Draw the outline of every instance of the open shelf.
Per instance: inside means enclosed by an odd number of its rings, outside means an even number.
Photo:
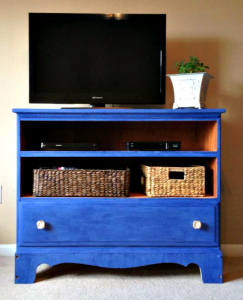
[[[206,157],[165,157],[104,157],[101,159],[98,157],[65,157],[22,157],[21,160],[21,197],[32,194],[33,178],[33,169],[37,169],[40,167],[62,166],[89,169],[116,169],[128,167],[131,171],[130,183],[131,191],[131,197],[134,198],[142,196],[141,175],[140,164],[160,163],[170,165],[177,165],[184,164],[201,165],[206,167],[206,192],[207,196],[202,198],[217,198],[217,157]],[[142,197],[146,197],[144,193]]]
[[[213,198],[217,197],[217,160],[219,156],[217,149],[217,121],[205,121],[148,121],[144,122],[138,121],[128,121],[124,122],[118,121],[113,122],[99,121],[92,122],[86,121],[20,121],[21,137],[20,145],[21,169],[21,196],[32,193],[33,179],[33,170],[42,167],[63,166],[90,169],[114,169],[122,167],[129,167],[131,171],[131,198],[149,198],[142,193],[140,164],[152,163],[187,164],[204,165],[206,168],[206,190],[207,196],[202,198]],[[181,141],[181,151],[126,151],[126,142],[129,141]],[[92,142],[98,143],[100,151],[44,151],[40,149],[41,142],[58,143],[69,143]]]
[[[162,122],[154,121],[149,121],[143,122],[139,121],[115,122],[97,121],[93,122],[85,121],[72,121],[68,122],[54,121],[21,121],[21,151],[36,151],[41,150],[41,142],[48,143],[69,143],[94,142],[98,143],[100,151],[122,151],[126,150],[126,141],[181,141],[181,151],[217,151],[217,121],[166,121]]]

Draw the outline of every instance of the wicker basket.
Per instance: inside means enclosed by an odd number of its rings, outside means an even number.
[[[141,165],[142,174],[142,184],[146,195],[152,197],[164,197],[185,197],[190,196],[197,197],[205,195],[205,167],[203,166],[187,165],[189,166],[174,167],[154,165]],[[180,172],[180,175],[184,175],[184,179],[171,179],[171,177],[179,177],[177,176],[171,176],[171,174],[175,175],[175,172]]]
[[[34,169],[33,172],[34,177],[33,180],[33,196],[44,197],[128,197],[130,193],[130,169],[118,170],[109,170],[87,169],[64,170],[48,169]]]

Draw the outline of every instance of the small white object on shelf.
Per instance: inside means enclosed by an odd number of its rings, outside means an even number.
[[[211,78],[215,78],[206,72],[201,72],[199,73],[192,73],[174,74],[170,74],[166,75],[171,79],[173,85],[174,93],[174,98],[173,109],[182,108],[205,108],[206,96],[208,85]]]

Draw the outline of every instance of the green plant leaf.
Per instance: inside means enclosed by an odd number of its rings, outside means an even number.
[[[204,66],[204,63],[201,63],[198,58],[199,57],[194,56],[190,56],[188,62],[183,61],[179,61],[175,63],[174,64],[175,68],[176,66],[177,68],[178,73],[190,73],[201,72],[205,72],[205,69],[209,69],[209,67],[208,66]]]

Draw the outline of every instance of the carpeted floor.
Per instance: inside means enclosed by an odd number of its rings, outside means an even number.
[[[81,265],[64,264],[51,267],[44,265],[39,266],[37,270],[36,283],[29,285],[15,285],[13,280],[14,274],[14,258],[10,257],[0,257],[0,300],[40,300],[70,300],[151,300],[192,300],[214,300],[218,299],[227,300],[243,300],[243,258],[224,258],[224,284],[206,285],[201,282],[199,269],[196,265],[191,265],[185,268],[183,266],[171,264],[163,264],[131,269],[119,270],[113,270]]]

